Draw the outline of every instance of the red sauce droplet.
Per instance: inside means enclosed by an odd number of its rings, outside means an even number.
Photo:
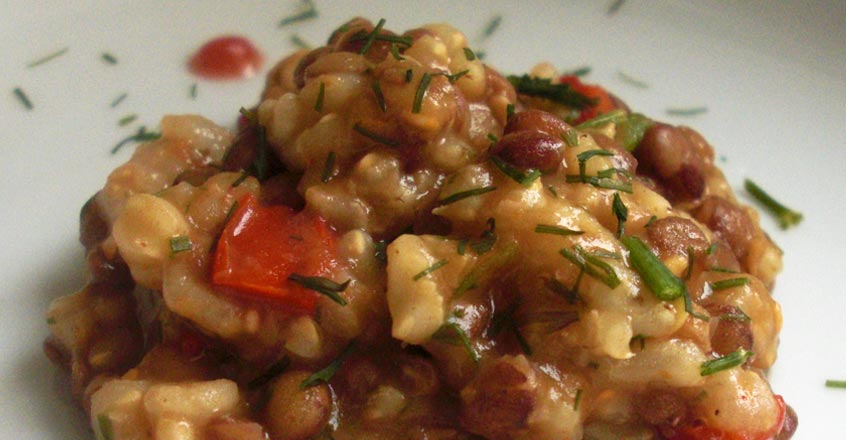
[[[214,38],[203,45],[191,58],[189,62],[189,70],[193,73],[206,79],[223,80],[234,80],[252,77],[258,72],[263,62],[263,56],[255,46],[250,41],[243,37],[230,35]]]

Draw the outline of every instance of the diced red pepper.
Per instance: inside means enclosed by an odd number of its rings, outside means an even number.
[[[746,432],[732,433],[727,433],[705,425],[689,425],[677,427],[673,435],[668,436],[669,440],[770,440],[781,431],[783,425],[786,408],[783,398],[779,395],[774,395],[779,411],[777,420],[774,426],[769,430],[765,432],[751,433]]]
[[[297,212],[283,205],[261,206],[254,196],[248,195],[238,202],[238,207],[225,227],[217,244],[214,259],[212,279],[214,284],[230,287],[237,291],[253,297],[270,300],[302,313],[313,313],[319,294],[287,279],[293,273],[305,276],[325,276],[337,265],[336,252],[337,234],[322,217],[303,212]]]
[[[603,87],[583,83],[577,75],[564,75],[559,78],[559,82],[569,84],[572,89],[588,97],[596,100],[596,105],[581,111],[578,119],[573,123],[578,124],[602,114],[609,112],[617,108],[608,92]]]

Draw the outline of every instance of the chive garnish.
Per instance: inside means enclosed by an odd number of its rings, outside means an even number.
[[[268,146],[266,135],[266,128],[258,122],[257,115],[253,112],[249,111],[242,107],[239,111],[250,124],[250,128],[254,130],[257,138],[256,151],[256,156],[251,166],[255,173],[256,178],[260,181],[264,181],[268,176],[269,171]]]
[[[347,305],[347,302],[339,293],[344,291],[352,280],[348,280],[343,283],[339,284],[327,278],[316,276],[304,276],[293,272],[287,279],[300,285],[308,289],[313,290],[328,297],[337,303],[343,306]]]
[[[454,321],[450,318],[432,335],[432,339],[452,345],[462,345],[470,358],[476,363],[478,363],[480,359],[479,354],[476,352],[464,330]]]
[[[553,196],[557,198],[559,196],[556,189],[552,186],[554,185],[548,185],[547,188]]]
[[[748,351],[741,347],[735,351],[723,357],[707,361],[700,365],[700,376],[706,376],[711,375],[721,371],[741,365],[750,357],[755,353]]]
[[[320,82],[319,86],[318,95],[315,102],[314,110],[321,113],[325,96],[325,82]]]
[[[48,317],[46,321],[48,325],[53,325],[57,322],[55,318],[53,317]]]
[[[737,270],[720,266],[714,266],[707,270],[714,272],[729,273],[735,273],[733,274],[741,273]]]
[[[415,97],[412,108],[412,113],[420,113],[422,106],[423,99],[433,76],[427,72],[422,75],[422,76],[419,84],[415,94]]]
[[[239,177],[231,184],[231,188],[235,188],[245,181],[248,176],[249,178],[249,173],[245,171],[243,171]]]
[[[354,342],[350,342],[339,355],[336,359],[335,359],[326,367],[318,371],[311,375],[300,384],[300,389],[304,389],[317,384],[319,382],[328,383],[340,367],[345,359],[352,351],[354,347]]]
[[[487,186],[483,187],[480,187],[458,192],[438,201],[437,206],[443,206],[462,200],[466,198],[477,196],[493,191],[497,189],[495,186]]]
[[[507,243],[498,251],[481,260],[470,269],[453,292],[453,298],[459,298],[468,291],[477,287],[481,283],[486,283],[493,274],[511,262],[517,251],[517,246],[513,243]]]
[[[386,250],[388,243],[384,240],[379,240],[374,243],[374,258],[383,264],[387,264],[387,255]]]
[[[127,93],[123,93],[117,97],[110,105],[111,108],[113,108],[120,104],[128,95]]]
[[[382,112],[387,112],[387,107],[386,102],[383,94],[381,88],[380,84],[378,80],[372,82],[372,89],[376,98],[377,103]]]
[[[577,131],[569,127],[564,133],[562,137],[566,144],[570,147],[574,147],[579,145],[579,137]]]
[[[476,56],[474,52],[469,48],[465,47],[463,50],[465,57],[468,61],[472,61],[476,59]]]
[[[726,279],[713,282],[709,283],[712,291],[717,291],[737,287],[746,285],[749,283],[749,279],[745,277],[737,277],[739,278]]]
[[[620,79],[625,82],[633,86],[642,89],[646,89],[650,86],[645,82],[629,75],[622,71],[618,70],[617,74]]]
[[[487,139],[492,143],[490,144],[496,144],[494,143],[498,142],[498,138],[492,133],[488,133],[487,135]]]
[[[450,74],[442,73],[433,75],[433,76],[438,75],[442,75],[447,78],[450,83],[453,84],[459,79],[463,76],[469,73],[469,69],[465,69],[454,74]]]
[[[175,236],[170,238],[169,242],[171,251],[171,256],[181,252],[189,251],[193,249],[193,244],[188,236],[179,235],[181,236]]]
[[[561,75],[566,76],[570,76],[570,75],[574,76],[581,77],[588,75],[591,71],[593,69],[589,66],[582,66],[565,72]]]
[[[686,251],[687,255],[687,267],[684,278],[685,280],[689,280],[692,274],[695,259],[695,255],[693,247],[688,247]]]
[[[448,263],[448,260],[445,259],[438,261],[420,272],[413,276],[413,280],[416,281],[426,276],[439,269]]]
[[[564,236],[580,235],[584,233],[584,231],[575,230],[556,225],[537,224],[534,230],[535,233],[540,233],[557,235]]]
[[[748,179],[745,179],[744,184],[745,189],[777,217],[781,229],[785,229],[799,224],[803,218],[802,214],[787,207],[777,201],[755,183]]]
[[[321,182],[326,183],[331,179],[335,161],[336,159],[336,154],[334,151],[330,151],[327,156],[323,169],[321,176]]]
[[[586,163],[589,160],[593,157],[597,156],[608,157],[613,156],[616,154],[608,150],[596,149],[581,152],[577,155],[577,159],[579,164],[579,177],[585,181]]]
[[[584,109],[595,105],[595,100],[574,90],[569,84],[565,83],[553,84],[551,79],[532,77],[527,74],[521,76],[511,75],[507,77],[518,93],[550,100],[578,110]]]
[[[558,280],[554,278],[546,280],[544,284],[547,289],[558,295],[563,297],[567,302],[568,304],[573,305],[579,302],[584,302],[580,295],[577,293],[576,288],[570,289],[565,286]]]
[[[22,104],[27,110],[31,110],[34,108],[32,103],[22,88],[16,87],[13,91],[15,95]]]
[[[118,142],[111,150],[111,154],[115,154],[125,145],[131,142],[139,143],[158,139],[161,137],[161,133],[153,132],[147,132],[145,126],[141,126],[136,133],[129,136]]]
[[[509,120],[515,113],[515,108],[514,104],[510,103],[506,106],[506,119]]]
[[[384,18],[381,18],[375,27],[368,36],[366,41],[359,51],[359,55],[365,55],[372,45],[375,40],[377,36],[381,31],[386,21]]]
[[[114,429],[110,417],[104,413],[97,416],[97,422],[99,435],[98,438],[102,438],[102,440],[114,440]]]
[[[831,388],[846,388],[846,380],[837,380],[829,379],[825,381],[825,386]]]
[[[497,15],[492,17],[485,27],[483,31],[483,37],[485,38],[489,37],[497,30],[501,23],[503,18],[501,15]]]
[[[297,34],[293,34],[290,36],[290,40],[293,45],[301,49],[308,49],[312,46],[307,42],[302,38],[302,37]]]
[[[609,112],[599,115],[576,126],[575,128],[580,130],[594,128],[599,128],[607,124],[612,123],[616,124],[626,120],[626,112],[621,109],[616,109]]]
[[[278,26],[281,27],[297,22],[315,18],[318,16],[318,12],[312,0],[303,0],[302,2],[305,6],[307,8],[300,12],[290,16],[284,18],[279,21]]]
[[[621,198],[619,192],[615,192],[613,197],[612,206],[612,211],[618,221],[617,229],[617,233],[618,237],[622,237],[624,235],[625,227],[625,223],[627,219],[628,214],[628,210]]]
[[[577,389],[576,394],[574,400],[573,409],[574,411],[578,411],[581,399],[583,392],[584,391],[580,388],[581,389]]]
[[[538,170],[533,169],[525,173],[519,170],[503,160],[496,156],[491,156],[490,160],[495,164],[497,168],[513,180],[527,188],[531,186],[533,182],[538,179],[542,173]]]
[[[137,115],[135,114],[131,114],[123,117],[118,121],[118,125],[121,127],[128,125],[137,119]]]
[[[411,69],[407,69],[405,73],[405,83],[410,83],[413,77],[413,70]]]
[[[706,255],[712,255],[717,248],[718,247],[718,243],[716,242],[712,242],[706,250]]]
[[[117,60],[112,54],[104,52],[103,54],[102,52],[101,58],[107,63],[112,65],[116,65],[118,61]]]
[[[707,111],[707,107],[701,106],[699,107],[683,108],[679,108],[675,107],[666,109],[666,114],[673,116],[693,116],[708,112]]]
[[[247,383],[247,388],[252,390],[261,387],[272,380],[277,376],[286,370],[287,370],[291,362],[289,358],[286,356],[266,370],[264,373]]]
[[[737,308],[736,311],[725,313],[719,316],[720,320],[730,321],[737,322],[750,322],[751,318],[744,312],[741,309]]]
[[[624,236],[619,239],[630,252],[630,260],[633,267],[641,276],[646,284],[657,298],[667,301],[681,297],[685,294],[686,288],[683,282],[673,274],[651,250],[646,245],[643,241],[636,237],[632,236]]]
[[[620,281],[612,266],[595,256],[591,255],[585,251],[580,246],[576,245],[573,251],[569,249],[565,248],[560,249],[559,253],[589,275],[612,289],[620,285]]]
[[[27,68],[32,68],[44,64],[57,58],[63,55],[69,51],[69,47],[65,47],[41,58],[35,60],[31,62],[26,65]]]
[[[382,41],[391,43],[393,45],[398,45],[411,46],[413,43],[413,39],[410,37],[393,35],[383,34],[379,33],[372,38],[376,41]],[[351,37],[350,42],[364,41],[371,37],[372,33],[364,33],[363,31]]]
[[[567,175],[565,180],[569,183],[586,183],[598,188],[622,191],[626,193],[633,193],[632,183],[628,182],[624,182],[610,178],[604,178],[596,176]]]
[[[196,99],[198,95],[198,87],[197,83],[194,83],[190,86],[189,91],[189,95],[191,99]]]
[[[399,142],[395,140],[382,136],[363,127],[360,123],[356,123],[353,127],[354,130],[360,134],[374,141],[391,147],[395,147],[399,146]]]
[[[478,240],[470,243],[471,248],[479,255],[481,255],[491,250],[491,249],[497,240],[497,236],[495,232],[495,218],[488,218],[487,222],[488,228],[483,232]]]
[[[400,61],[404,60],[404,57],[401,56],[399,52],[398,47],[396,43],[392,43],[391,46],[390,52],[392,56],[393,56],[395,60]]]
[[[458,255],[464,255],[466,250],[466,246],[467,246],[469,240],[467,239],[463,239],[458,242],[457,247],[457,251]]]

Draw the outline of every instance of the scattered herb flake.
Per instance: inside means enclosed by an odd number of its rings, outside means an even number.
[[[694,116],[705,113],[708,111],[707,107],[701,106],[699,107],[681,108],[675,107],[667,108],[666,111],[667,114],[673,116]]]
[[[618,221],[617,229],[617,233],[618,237],[622,237],[624,235],[625,227],[625,223],[627,220],[628,214],[628,210],[621,198],[619,192],[615,192],[613,197],[612,206],[612,211]]]
[[[532,169],[525,173],[519,170],[503,160],[496,156],[491,156],[490,160],[495,164],[498,169],[516,182],[527,188],[531,186],[533,182],[539,178],[542,173],[538,170]]]
[[[630,75],[622,71],[618,70],[617,75],[622,81],[637,88],[644,89],[649,89],[649,84]]]
[[[465,57],[468,61],[472,61],[476,59],[476,55],[475,54],[470,48],[466,47],[463,50]]]
[[[232,189],[237,187],[246,180],[247,177],[249,177],[249,173],[245,171],[241,173],[241,174],[231,185]]]
[[[43,57],[35,60],[31,62],[26,65],[27,68],[32,68],[44,64],[57,58],[65,54],[69,51],[69,47],[65,47]]]
[[[749,279],[745,277],[734,278],[721,280],[709,283],[712,291],[717,291],[742,286],[749,284]]]
[[[468,337],[462,328],[454,321],[449,319],[430,337],[434,340],[440,341],[452,345],[459,345],[463,346],[469,357],[476,363],[478,363],[480,359],[479,355],[474,348]]]
[[[287,279],[298,284],[308,289],[313,290],[328,297],[337,303],[343,306],[347,305],[347,301],[339,293],[344,291],[352,280],[348,280],[343,283],[339,284],[327,278],[316,276],[304,276],[293,272]]]
[[[284,18],[279,21],[278,26],[281,27],[294,23],[311,19],[316,18],[318,14],[317,10],[312,0],[303,0],[302,2],[305,7],[302,11]]]
[[[362,55],[366,54],[381,31],[386,21],[383,17],[379,21],[372,31],[369,33],[365,43],[359,51],[359,54]]]
[[[829,379],[825,381],[825,386],[831,388],[846,388],[846,380],[837,380]]]
[[[711,375],[721,371],[741,365],[750,357],[755,353],[748,351],[741,347],[737,350],[723,357],[707,361],[700,365],[700,376],[706,376]]]
[[[572,250],[565,248],[560,249],[559,253],[589,275],[611,288],[615,288],[620,285],[620,280],[612,266],[598,258],[587,253],[578,245]]]
[[[330,363],[327,367],[311,375],[300,384],[300,389],[304,389],[317,384],[319,382],[328,383],[340,367],[345,359],[352,351],[354,347],[354,342],[350,342],[344,349],[337,358]]]
[[[31,101],[22,88],[16,87],[13,91],[17,98],[27,110],[32,110],[34,107]]]
[[[750,322],[751,318],[744,312],[741,309],[737,308],[736,311],[725,313],[719,316],[720,320],[730,321],[737,322]]]
[[[387,105],[379,82],[380,81],[376,80],[372,82],[372,89],[376,98],[377,103],[379,107],[382,112],[387,112]]]
[[[130,124],[136,120],[138,115],[134,114],[130,114],[123,117],[118,121],[118,126],[123,127]]]
[[[404,60],[405,58],[400,55],[398,47],[396,43],[392,43],[390,51],[395,60],[400,61]]]
[[[326,183],[331,179],[334,166],[336,158],[336,154],[334,151],[330,151],[327,156],[323,169],[321,176],[321,182]]]
[[[193,244],[188,236],[180,235],[169,238],[171,239],[169,241],[171,252],[171,256],[181,252],[189,251],[193,249]]]
[[[556,225],[537,224],[534,230],[535,233],[540,233],[557,235],[564,236],[580,235],[584,233],[584,231],[575,230]]]
[[[561,75],[565,76],[569,76],[571,75],[573,76],[582,77],[588,75],[592,70],[593,69],[589,66],[582,66],[565,72]]]
[[[198,87],[197,83],[193,83],[189,88],[189,97],[192,99],[196,99],[198,95]]]
[[[511,262],[516,255],[517,247],[516,243],[505,243],[499,250],[480,260],[470,269],[453,292],[453,298],[460,298],[466,292],[479,286],[480,283],[486,283],[500,270]]]
[[[361,125],[360,123],[356,123],[353,127],[354,130],[360,134],[376,142],[392,147],[396,147],[400,145],[398,141],[379,135],[379,134],[369,130]]]
[[[448,263],[448,260],[445,259],[438,261],[420,272],[413,276],[413,280],[416,281],[426,276],[439,269]]]
[[[407,69],[405,73],[405,81],[406,83],[410,83],[412,78],[413,78],[413,70],[411,69]]]
[[[493,191],[497,189],[495,186],[486,186],[484,187],[480,187],[458,192],[438,201],[437,206],[442,206],[446,205],[462,200],[466,198],[477,196]]]
[[[621,109],[616,109],[609,112],[599,115],[576,126],[575,128],[581,130],[593,128],[599,128],[610,123],[618,124],[626,119],[626,111]]]
[[[595,105],[595,100],[574,90],[569,84],[565,83],[553,84],[551,79],[547,78],[538,78],[525,74],[521,76],[511,75],[507,77],[518,93],[540,98],[544,98],[565,105],[574,109],[581,110]]]
[[[573,409],[574,411],[578,411],[581,399],[583,394],[583,390],[581,388],[576,391],[576,394],[574,400]]]
[[[323,107],[325,95],[325,83],[320,81],[318,93],[314,107],[314,111],[321,112]]]
[[[489,20],[483,31],[483,38],[487,38],[494,34],[499,27],[502,21],[502,15],[496,15]]]
[[[412,108],[412,113],[420,113],[422,106],[423,100],[432,78],[432,75],[427,72],[422,75],[422,76],[417,88]]]
[[[53,317],[48,317],[46,321],[48,325],[52,325],[56,323],[57,322],[55,318]]]
[[[302,38],[302,37],[297,34],[292,34],[290,38],[291,43],[296,47],[300,48],[301,49],[308,49],[312,46],[307,42]]]
[[[289,358],[286,356],[266,370],[264,373],[247,383],[247,388],[253,390],[263,386],[272,380],[277,376],[287,370],[291,362]]]
[[[120,95],[114,100],[112,102],[110,105],[111,108],[114,108],[122,102],[128,95],[127,93],[123,93]]]
[[[111,149],[110,153],[115,154],[125,145],[132,142],[137,143],[145,142],[155,140],[161,138],[161,133],[155,132],[147,132],[146,126],[140,126],[137,132],[125,138],[120,141]]]
[[[110,417],[104,413],[97,416],[98,436],[98,440],[115,440],[114,429]]]
[[[579,145],[579,137],[578,133],[575,129],[569,128],[563,133],[562,137],[566,144],[570,147],[575,147]]]
[[[101,59],[105,62],[112,65],[116,65],[118,62],[117,58],[112,55],[112,54],[105,52],[101,54]]]
[[[466,246],[467,246],[469,240],[467,239],[462,239],[458,242],[457,247],[457,251],[458,255],[464,255],[466,250]]]
[[[625,2],[625,0],[614,0],[612,4],[609,7],[606,13],[606,15],[610,16],[615,14],[622,6]]]
[[[802,213],[793,210],[785,206],[776,200],[751,180],[745,179],[744,184],[744,188],[756,199],[768,209],[771,213],[775,214],[779,222],[781,229],[787,229],[798,224],[802,221],[803,217]]]
[[[672,273],[663,263],[646,245],[641,239],[633,236],[624,236],[620,238],[621,243],[629,250],[629,260],[632,266],[641,276],[644,282],[658,299],[666,301],[673,300],[684,295],[686,291],[686,287],[683,282]]]

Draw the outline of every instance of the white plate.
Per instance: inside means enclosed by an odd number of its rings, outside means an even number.
[[[846,92],[846,2],[780,2],[716,1],[686,2],[629,0],[613,15],[606,14],[611,1],[482,2],[340,1],[316,0],[320,18],[279,28],[276,21],[300,8],[299,0],[237,2],[183,1],[6,1],[0,7],[0,152],[3,260],[0,266],[0,370],[0,439],[90,439],[81,411],[69,404],[62,375],[42,355],[40,345],[48,330],[43,315],[49,300],[80,287],[83,253],[76,240],[79,208],[103,183],[108,172],[128,158],[130,148],[111,156],[109,148],[143,124],[154,129],[162,113],[197,112],[231,127],[239,107],[255,104],[263,79],[229,83],[200,82],[185,71],[185,59],[205,40],[224,33],[242,33],[260,46],[270,63],[295,48],[289,38],[295,33],[315,45],[324,43],[329,31],[354,15],[387,19],[387,27],[398,31],[428,22],[447,21],[466,31],[475,49],[487,52],[486,62],[508,73],[521,73],[545,59],[564,69],[588,65],[593,69],[587,80],[605,85],[638,110],[659,119],[695,126],[715,147],[730,181],[745,198],[740,182],[748,176],[806,217],[798,228],[784,232],[765,214],[762,223],[785,252],[785,269],[774,292],[785,312],[779,360],[771,373],[773,387],[800,413],[798,440],[842,437],[846,431],[846,390],[825,388],[826,378],[846,379],[846,299],[840,279],[846,246],[840,213],[846,206],[846,134],[843,117]],[[707,113],[685,118],[667,116],[667,107],[708,107]],[[67,46],[67,53],[41,66],[26,68],[28,62]],[[499,13],[503,18],[497,31],[482,40],[482,28]],[[22,87],[35,106],[27,112],[11,91]],[[650,84],[641,89],[620,79],[620,71]],[[127,127],[118,127],[118,119],[136,113],[139,120]],[[107,51],[119,61],[111,66],[100,58]],[[110,109],[111,102],[124,92],[129,94],[119,106]],[[188,89],[196,81],[199,95],[191,100]]]

